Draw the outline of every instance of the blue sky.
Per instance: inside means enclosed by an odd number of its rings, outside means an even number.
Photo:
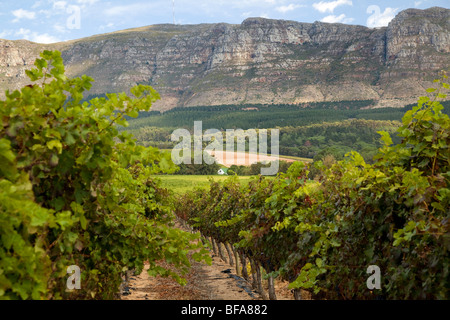
[[[308,22],[320,21],[364,25],[370,27],[386,26],[395,15],[402,10],[409,8],[423,9],[435,6],[449,8],[449,0],[384,0],[380,1],[364,0],[208,0],[133,0],[129,1],[109,0],[20,0],[10,1],[0,0],[0,38],[13,40],[22,39],[43,43],[48,43],[76,39],[92,35],[125,29],[163,23],[192,24],[221,22],[238,24],[248,17],[260,17]]]

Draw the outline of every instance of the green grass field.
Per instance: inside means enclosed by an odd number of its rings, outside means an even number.
[[[176,194],[183,194],[189,191],[193,190],[198,187],[203,188],[209,188],[210,183],[209,179],[211,178],[215,181],[221,182],[225,180],[230,176],[222,176],[216,175],[212,176],[204,175],[159,175],[154,177],[160,179],[162,183],[162,187],[172,190]],[[247,183],[256,176],[240,176],[238,180],[242,183]]]

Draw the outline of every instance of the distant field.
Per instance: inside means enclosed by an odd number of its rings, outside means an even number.
[[[234,164],[237,165],[243,165],[248,166],[258,161],[274,161],[270,156],[265,156],[258,154],[252,154],[248,152],[243,153],[239,152],[216,151],[213,153],[207,150],[207,153],[214,156],[219,164],[229,167]],[[282,161],[292,162],[297,161],[309,162],[313,162],[313,159],[300,157],[292,156],[279,155],[279,160]],[[162,151],[170,153],[172,152],[172,149],[159,149]],[[222,158],[222,161],[218,160]]]
[[[273,161],[277,159],[270,156],[259,154],[254,154],[247,152],[238,152],[218,151],[211,152],[211,151],[207,153],[211,155],[216,159],[217,163],[221,164],[228,167],[232,165],[240,165],[249,166],[254,163],[258,162],[262,162]],[[281,161],[293,162],[296,161],[312,162],[312,159],[302,158],[291,156],[284,156],[280,155],[278,158]]]
[[[210,184],[209,178],[211,178],[215,181],[220,182],[225,180],[230,176],[220,176],[216,175],[212,176],[204,175],[159,175],[154,177],[161,179],[163,187],[173,191],[176,194],[182,194],[187,192],[193,190],[198,187],[203,188],[208,188]],[[247,183],[256,176],[242,176],[238,177],[241,183]]]

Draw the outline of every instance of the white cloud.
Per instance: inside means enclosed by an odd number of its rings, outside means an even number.
[[[295,10],[296,9],[300,7],[304,7],[304,5],[292,4],[292,3],[286,6],[281,6],[274,8],[279,12],[284,13]]]
[[[37,1],[36,1],[31,8],[35,9],[36,8],[40,7],[43,3],[43,1],[41,0]]]
[[[86,5],[92,5],[98,2],[98,0],[77,0],[78,5],[79,4]]]
[[[61,40],[53,36],[46,33],[42,34],[39,34],[35,32],[33,32],[31,37],[31,41],[39,43],[46,43],[44,44],[60,42]]]
[[[218,0],[220,1],[215,0],[214,4],[218,3],[220,7],[226,7],[236,9],[252,8],[253,9],[272,7],[278,5],[284,4],[288,0]],[[203,3],[208,6],[211,6],[210,1],[198,1]],[[184,0],[175,0],[175,4],[177,5],[177,2],[189,2]]]
[[[76,0],[76,3],[72,0],[72,2],[63,0],[52,0],[53,2],[53,9],[55,10],[62,11],[66,11],[68,8],[73,7],[78,7],[81,9],[85,9],[89,6],[91,6],[97,3],[98,3],[99,0]]]
[[[394,18],[397,13],[399,9],[398,8],[394,8],[388,7],[385,9],[383,13],[381,13],[381,11],[379,7],[375,5],[372,5],[367,8],[367,13],[372,14],[367,20],[367,27],[374,28],[380,27],[384,27],[388,25],[390,21]]]
[[[143,11],[146,11],[154,7],[157,4],[145,3],[135,3],[133,4],[127,5],[123,5],[111,7],[105,10],[103,14],[110,16],[129,16],[133,15],[142,14]]]
[[[345,14],[342,14],[338,16],[334,15],[330,15],[325,17],[321,20],[322,22],[331,23],[350,23],[354,21],[354,18],[347,18]]]
[[[53,25],[53,28],[56,32],[61,33],[66,33],[67,31],[66,26],[59,23],[57,23]]]
[[[65,10],[67,5],[67,1],[55,1],[53,4],[53,9],[56,10]]]
[[[12,11],[12,14],[16,17],[13,21],[13,22],[17,22],[21,20],[22,19],[35,19],[36,15],[36,13],[35,12],[22,9],[20,9]]]
[[[111,22],[105,25],[101,25],[99,28],[99,30],[103,30],[102,31],[106,29],[110,29],[114,27],[115,25],[115,24]]]
[[[10,30],[5,30],[1,32],[0,33],[0,39],[4,38],[11,35],[13,32]]]
[[[21,28],[15,32],[15,35],[20,36],[22,35],[23,36],[30,34],[32,32],[28,29]]]
[[[333,13],[335,9],[339,6],[344,5],[348,5],[352,6],[353,4],[351,0],[335,0],[337,1],[326,2],[322,1],[317,3],[313,3],[313,7],[317,10],[322,13],[328,12]]]
[[[21,28],[15,32],[16,37],[17,36],[21,36],[23,39],[39,43],[45,43],[45,44],[58,42],[61,41],[57,38],[48,34],[49,33],[40,34],[37,32],[32,32],[32,31],[28,29]]]

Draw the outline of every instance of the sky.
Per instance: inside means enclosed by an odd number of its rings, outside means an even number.
[[[436,6],[450,8],[449,0],[383,0],[379,1],[369,0],[149,0],[132,0],[128,1],[112,0],[7,0],[0,0],[0,39],[7,39],[11,40],[24,39],[40,43],[51,43],[76,39],[125,29],[165,23],[176,24],[223,23],[239,24],[248,17],[260,17],[313,23],[317,21],[363,25],[372,28],[386,26],[401,11],[408,8],[424,9]]]

